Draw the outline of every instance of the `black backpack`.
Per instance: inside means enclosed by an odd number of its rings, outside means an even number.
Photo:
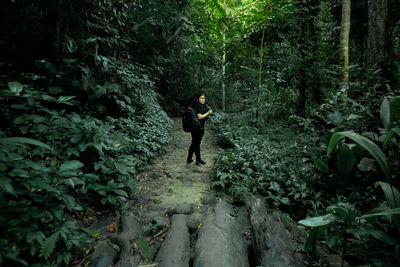
[[[197,115],[195,111],[192,107],[188,107],[185,111],[182,116],[182,122],[183,130],[186,132],[191,132],[194,130],[201,130],[202,127],[200,122],[197,117]]]

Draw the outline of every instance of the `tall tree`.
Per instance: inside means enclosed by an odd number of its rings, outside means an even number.
[[[341,22],[340,45],[340,59],[343,69],[343,74],[340,86],[341,93],[340,95],[339,102],[342,104],[346,103],[348,90],[349,76],[348,68],[349,66],[349,38],[350,34],[351,14],[351,0],[342,0],[342,17]]]
[[[295,2],[297,7],[297,19],[300,32],[297,41],[298,47],[301,57],[299,64],[298,63],[297,75],[299,83],[298,86],[299,94],[297,110],[303,115],[306,110],[306,106],[307,98],[318,99],[320,98],[320,89],[315,86],[316,83],[319,79],[316,72],[317,71],[316,62],[318,47],[318,31],[316,26],[320,9],[320,0],[306,0],[304,1],[299,1]]]
[[[262,35],[259,53],[260,60],[259,61],[259,71],[258,88],[258,92],[257,103],[259,107],[261,95],[262,79],[262,74],[263,56],[264,41],[266,25],[268,13],[269,2],[270,1],[266,0],[265,7],[265,15],[264,19]],[[258,116],[258,109],[257,111],[257,118]]]
[[[388,58],[388,51],[390,50],[388,46],[388,0],[368,0],[368,30],[367,53],[367,65],[369,66],[378,65],[379,67],[383,67]]]
[[[225,111],[226,107],[226,75],[227,53],[227,47],[230,40],[229,35],[231,35],[231,27],[232,21],[236,19],[234,15],[234,9],[237,4],[234,0],[214,0],[210,1],[204,1],[209,2],[208,5],[211,11],[212,16],[216,19],[216,31],[215,33],[217,36],[222,35],[222,53],[221,72],[222,76],[221,93],[221,102],[222,110]],[[222,32],[220,32],[222,26]]]
[[[226,107],[225,106],[226,103],[225,98],[225,87],[226,61],[226,28],[224,24],[222,25],[223,29],[222,35],[223,39],[223,48],[222,67],[222,111],[226,112],[225,111]],[[226,0],[223,1],[223,7],[225,11],[226,9]]]
[[[55,17],[54,32],[54,36],[52,42],[52,48],[50,58],[54,63],[58,63],[59,59],[60,50],[61,32],[62,14],[63,4],[63,0],[58,0],[56,3],[55,12],[54,19]]]

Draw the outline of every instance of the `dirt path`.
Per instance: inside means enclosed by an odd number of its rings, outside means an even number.
[[[114,218],[102,222],[104,226],[113,223],[118,224],[118,231],[109,233],[103,231],[90,261],[92,266],[101,267],[112,266],[193,267],[220,267],[287,266],[303,266],[304,254],[298,247],[304,245],[304,238],[294,225],[288,222],[277,212],[269,216],[263,200],[250,196],[245,198],[245,203],[234,205],[227,197],[217,198],[210,190],[210,175],[213,169],[213,161],[218,154],[217,139],[207,124],[201,147],[202,158],[207,164],[199,166],[186,163],[187,154],[191,139],[191,135],[182,131],[180,119],[174,119],[174,125],[171,131],[172,139],[166,154],[156,159],[152,165],[137,177],[137,192],[129,207],[120,218]]]
[[[213,168],[213,160],[217,155],[218,151],[216,138],[212,131],[208,130],[210,127],[206,124],[206,131],[201,146],[202,159],[207,163],[201,166],[197,166],[194,162],[187,164],[186,162],[188,150],[191,142],[191,134],[183,131],[180,119],[174,119],[174,125],[172,131],[172,140],[169,146],[167,153],[155,160],[148,170],[137,177],[138,201],[139,202],[135,209],[140,208],[139,212],[143,217],[143,211],[156,210],[162,211],[172,209],[181,204],[188,204],[192,203],[199,206],[200,202],[204,195],[209,196],[210,184],[209,176]]]

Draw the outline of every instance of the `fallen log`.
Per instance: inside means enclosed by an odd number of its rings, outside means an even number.
[[[231,205],[225,202],[219,202],[215,207],[211,207],[208,211],[207,217],[202,226],[198,232],[198,239],[195,248],[194,267],[218,267],[222,266],[227,267],[249,267],[248,256],[248,248],[245,239],[242,234],[242,230],[246,227],[241,223],[246,220],[239,218],[239,214],[236,213]]]
[[[143,238],[143,235],[141,227],[139,223],[134,216],[127,216],[125,215],[121,217],[122,232],[112,238],[116,241],[120,248],[120,254],[119,261],[114,265],[117,267],[127,267],[138,266],[141,260],[141,256],[138,252],[138,245],[135,246],[140,238]]]
[[[172,217],[171,227],[164,242],[163,243],[158,253],[155,261],[159,263],[158,267],[189,267],[190,253],[190,240],[189,233],[186,221],[185,215],[177,214]]]
[[[295,231],[294,226],[285,225],[285,221],[279,212],[274,212],[273,215],[269,215],[262,199],[253,197],[246,197],[245,202],[248,209],[251,223],[253,231],[252,236],[252,245],[255,257],[258,259],[258,264],[263,266],[282,267],[297,267],[304,266],[305,256],[304,251],[298,247],[299,231]],[[291,229],[291,233],[288,229]]]

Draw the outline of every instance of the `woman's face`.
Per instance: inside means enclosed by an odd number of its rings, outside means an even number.
[[[201,104],[204,104],[205,102],[205,97],[206,96],[202,95],[196,100]]]

